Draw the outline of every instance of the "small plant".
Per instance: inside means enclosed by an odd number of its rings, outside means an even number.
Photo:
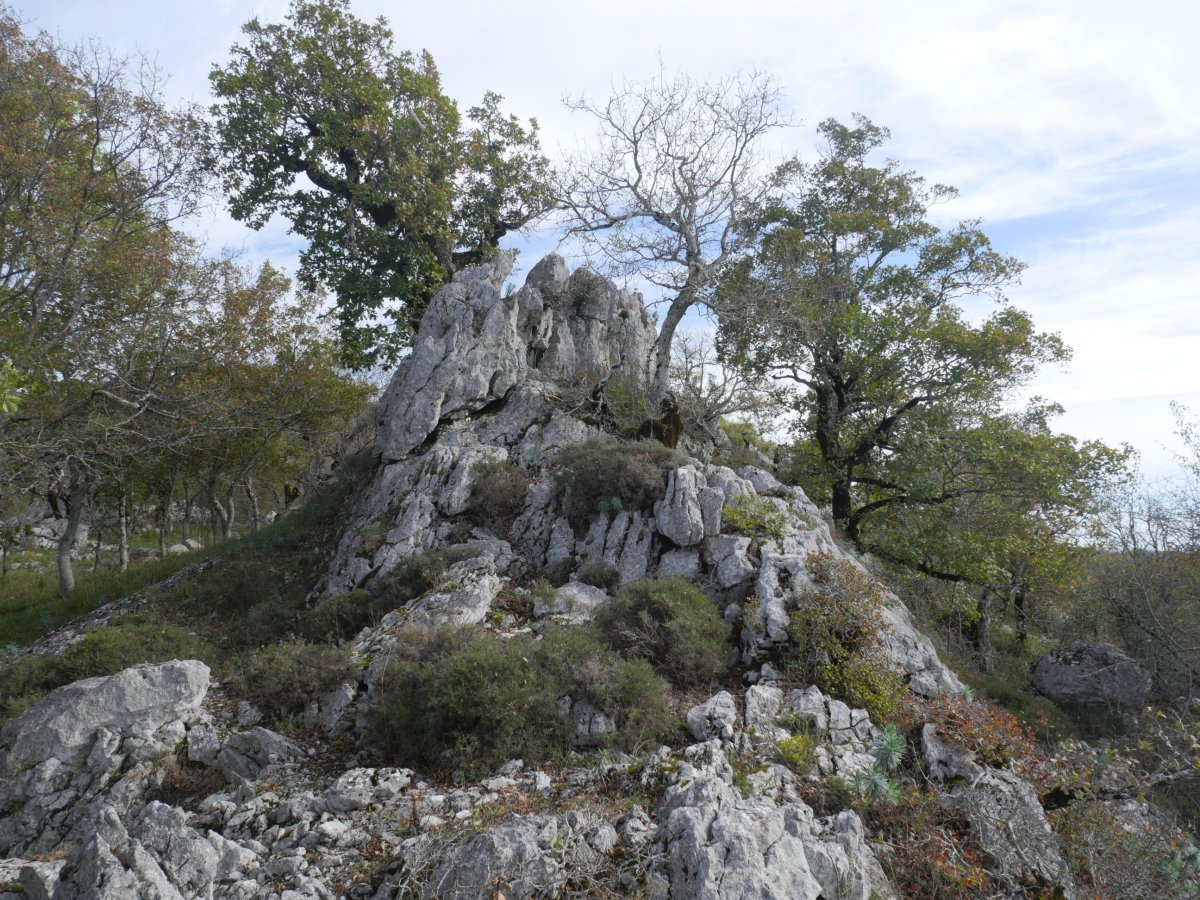
[[[688,581],[679,577],[635,582],[622,588],[611,602],[601,607],[596,614],[596,625],[602,638],[625,657],[644,659],[672,683],[682,686],[702,686],[711,684],[724,675],[734,656],[728,629],[714,602]]]
[[[813,752],[817,743],[813,736],[802,732],[783,739],[777,742],[776,748],[781,760],[794,771],[801,774],[805,774],[813,768],[814,764]]]
[[[876,739],[873,752],[876,761],[883,771],[890,772],[898,768],[903,759],[906,752],[906,740],[895,725],[889,724],[882,729]]]
[[[787,518],[769,498],[761,497],[740,496],[735,498],[724,507],[722,514],[722,524],[729,532],[755,537],[769,537],[780,541],[784,536]]]

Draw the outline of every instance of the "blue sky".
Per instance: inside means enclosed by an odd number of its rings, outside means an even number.
[[[1030,264],[1010,298],[1075,349],[1068,371],[1046,371],[1030,389],[1067,407],[1059,427],[1080,437],[1134,444],[1149,475],[1165,472],[1174,441],[1169,401],[1180,400],[1200,415],[1200,78],[1192,44],[1200,31],[1200,6],[1179,0],[948,2],[746,2],[737,12],[730,3],[607,0],[602,4],[461,0],[451,3],[355,1],[360,17],[388,17],[400,48],[431,50],[449,94],[467,106],[491,88],[505,95],[510,111],[539,118],[550,154],[587,136],[587,124],[562,108],[563,95],[606,96],[613,79],[649,77],[660,64],[704,78],[755,68],[777,77],[798,127],[775,135],[771,156],[812,153],[816,123],[860,111],[893,131],[889,154],[929,179],[958,186],[960,198],[937,211],[945,221],[980,216],[998,248]],[[120,53],[147,52],[170,74],[169,95],[208,103],[207,70],[225,56],[246,18],[283,19],[285,1],[16,0],[14,6],[30,28],[44,28],[71,43],[93,35]],[[293,266],[297,246],[281,222],[250,233],[216,209],[197,225],[212,241]],[[546,232],[522,243],[527,265],[558,239]]]

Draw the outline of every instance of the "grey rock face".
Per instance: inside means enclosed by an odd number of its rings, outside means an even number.
[[[557,589],[552,606],[535,605],[534,614],[539,617],[551,615],[563,618],[573,624],[580,624],[591,620],[598,608],[608,602],[608,595],[602,589],[579,582],[569,582]]]
[[[64,765],[77,764],[87,753],[98,730],[103,729],[114,734],[150,733],[167,722],[183,718],[197,708],[208,689],[209,669],[203,662],[192,660],[131,668],[111,676],[86,679],[55,690],[24,714],[6,723],[0,731],[0,746],[5,773],[16,773],[52,758]]]
[[[786,782],[776,796],[743,797],[732,787],[732,774],[721,753],[695,756],[691,747],[686,754],[695,761],[680,768],[659,809],[669,875],[669,897],[712,898],[784,897],[811,900],[823,897],[843,897],[861,900],[896,896],[865,841],[862,825],[853,811],[817,821],[809,807],[789,794]]]
[[[1144,704],[1150,685],[1150,676],[1138,663],[1112,644],[1074,642],[1067,649],[1044,654],[1036,658],[1031,666],[1030,679],[1035,690],[1058,703],[1068,705],[1122,712],[1139,708]]]
[[[688,711],[686,719],[689,732],[696,740],[706,741],[712,738],[718,738],[722,740],[731,740],[734,733],[734,726],[738,718],[736,701],[728,691],[722,691]]]
[[[655,332],[640,299],[585,269],[568,276],[564,260],[552,254],[533,268],[524,287],[515,295],[503,296],[502,285],[512,268],[512,257],[502,253],[489,264],[461,272],[432,299],[414,342],[413,351],[397,371],[384,395],[376,451],[386,461],[399,460],[422,443],[443,419],[472,412],[504,395],[535,371],[555,380],[586,373],[604,374],[622,366],[637,375],[644,373]]]
[[[930,779],[937,782],[948,782],[960,779],[972,781],[980,777],[985,770],[975,762],[975,755],[963,748],[947,744],[938,738],[936,725],[927,724],[922,727],[921,746]]]
[[[705,520],[700,500],[700,492],[707,487],[705,479],[698,469],[692,466],[685,466],[671,472],[668,476],[667,490],[663,500],[656,504],[654,510],[658,532],[679,547],[687,547],[698,543],[705,537]]]
[[[0,804],[0,856],[50,851],[86,822],[96,800],[106,792],[113,801],[127,796],[134,802],[151,760],[170,752],[185,736],[184,721],[194,717],[208,688],[209,668],[199,661],[176,661],[155,666],[140,666],[106,677],[87,679],[53,691],[23,715],[7,723],[0,735]]]
[[[1055,835],[1045,816],[1034,789],[1017,775],[1003,770],[989,769],[969,784],[957,784],[942,790],[938,798],[943,805],[960,809],[971,824],[984,850],[993,858],[1000,874],[1016,892],[1031,878],[1041,880],[1047,884],[1061,887],[1067,898],[1075,895],[1067,865],[1061,856]]]

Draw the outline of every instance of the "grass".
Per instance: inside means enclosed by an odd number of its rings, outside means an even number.
[[[162,589],[150,586],[200,556],[204,551],[134,565],[125,573],[79,571],[77,592],[69,598],[60,598],[52,573],[15,572],[4,585],[0,610],[0,632],[7,641],[26,643],[105,602],[148,587],[146,603],[133,612],[92,631],[80,642],[59,656],[0,659],[0,718],[15,715],[52,689],[83,677],[111,674],[136,664],[160,662],[174,658],[199,658],[208,664],[219,678],[238,670],[256,650],[285,642],[302,633],[309,613],[304,601],[325,567],[324,549],[331,546],[345,500],[356,485],[355,477],[344,476],[310,497],[308,503],[269,525],[217,547],[218,562],[189,578]]]
[[[203,556],[203,550],[133,565],[125,572],[106,570],[92,572],[88,562],[76,560],[76,589],[69,597],[59,593],[58,576],[51,559],[46,570],[23,569],[9,572],[0,582],[0,634],[5,645],[23,646],[112,600],[140,591],[160,581]]]

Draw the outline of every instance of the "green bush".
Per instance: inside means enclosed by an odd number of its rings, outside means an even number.
[[[741,496],[737,497],[725,506],[722,512],[722,525],[731,532],[754,537],[768,536],[780,541],[783,538],[786,524],[786,516],[768,498],[760,497]]]
[[[811,734],[801,733],[779,740],[776,746],[780,759],[790,768],[799,774],[807,774],[812,768],[814,764],[813,752],[816,745],[816,740]]]
[[[853,706],[864,709],[877,721],[886,720],[896,713],[905,694],[902,679],[879,649],[878,635],[883,626],[883,591],[875,580],[848,560],[838,559],[827,553],[812,553],[807,561],[815,585],[795,598],[796,609],[789,616],[788,641],[781,662],[790,679],[802,684],[815,684],[824,691]]]
[[[602,560],[589,561],[579,569],[578,579],[585,584],[611,591],[619,585],[620,577],[619,571]]]
[[[664,495],[667,472],[684,464],[687,460],[679,454],[655,441],[624,442],[610,436],[602,435],[562,449],[556,457],[552,470],[557,483],[567,494],[566,515],[572,526],[578,529],[585,527],[598,512],[622,510],[648,510]]]
[[[371,592],[374,598],[371,608],[372,615],[375,619],[436,588],[441,584],[447,570],[455,564],[478,555],[476,551],[468,547],[452,546],[437,549],[403,559]]]
[[[354,590],[325,599],[304,614],[299,631],[306,637],[317,642],[334,642],[351,639],[365,627],[375,621],[373,607],[375,598],[368,592],[361,590]]]
[[[196,635],[180,627],[156,621],[142,613],[134,613],[108,625],[89,630],[82,639],[57,655],[15,657],[0,669],[0,717],[9,718],[18,715],[53,689],[85,678],[110,675],[138,664],[163,662],[174,659],[209,658],[212,650]]]
[[[233,681],[241,694],[265,711],[280,714],[299,713],[311,701],[339,685],[354,680],[348,647],[309,643],[302,641],[290,641],[264,647],[247,655],[236,668]]]
[[[558,700],[564,696],[591,702],[612,716],[618,728],[612,744],[630,749],[665,736],[679,724],[669,710],[667,688],[645,663],[627,663],[581,628],[547,630],[540,642],[524,635],[502,640],[468,629],[426,630],[422,637],[415,628],[398,643],[368,713],[367,739],[387,760],[397,764],[439,768],[460,768],[474,774],[490,771],[507,759],[518,757],[537,763],[558,761],[572,746],[572,723],[559,715]]]
[[[484,460],[475,463],[471,469],[472,484],[470,498],[466,513],[469,520],[474,524],[488,529],[502,538],[507,538],[512,524],[523,510],[528,490],[535,480],[534,474],[518,465],[506,461]]]
[[[691,687],[711,685],[725,674],[734,656],[728,629],[714,602],[688,581],[679,577],[635,582],[622,588],[611,602],[601,607],[596,616],[596,625],[603,639],[625,657],[646,659],[661,674],[674,684]]]

